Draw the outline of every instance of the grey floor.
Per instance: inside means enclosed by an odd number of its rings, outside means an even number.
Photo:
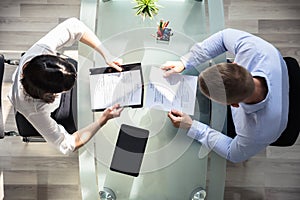
[[[7,137],[0,141],[0,168],[3,172],[0,176],[0,197],[1,195],[1,182],[4,182],[5,199],[10,200],[33,199],[81,199],[78,169],[78,159],[76,154],[69,156],[64,156],[54,150],[46,144],[24,144],[19,137]],[[275,200],[300,200],[300,139],[294,146],[285,148],[275,147],[269,147],[264,151],[245,162],[238,164],[228,163],[225,193],[225,199],[232,200],[258,200],[262,199]],[[273,43],[281,52],[285,56],[295,57],[300,63],[300,0],[224,0],[224,6],[226,26],[245,30],[261,37]],[[78,17],[80,9],[80,0],[0,0],[0,52],[7,57],[16,58],[32,44],[53,27],[65,18],[73,16]],[[6,130],[16,130],[11,107],[8,100],[4,98],[4,114]],[[11,66],[6,66],[6,72],[3,93],[5,98],[11,83],[10,77],[15,68]]]

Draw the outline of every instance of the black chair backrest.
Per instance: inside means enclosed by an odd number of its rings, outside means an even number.
[[[4,56],[1,53],[0,55],[0,139],[4,138],[5,133],[4,132],[4,125],[2,109],[2,85],[4,72],[5,62]]]
[[[297,60],[291,57],[284,57],[288,70],[289,80],[290,89],[289,90],[289,106],[288,123],[286,128],[279,138],[275,142],[270,145],[272,146],[289,146],[293,145],[296,141],[298,137],[300,130],[300,76],[300,69]]]

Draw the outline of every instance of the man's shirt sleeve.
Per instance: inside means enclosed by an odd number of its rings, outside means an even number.
[[[222,133],[211,128],[207,125],[200,122],[194,120],[192,125],[187,134],[190,137],[198,141],[207,148],[214,151],[221,156],[233,162],[241,162],[247,159],[256,154],[266,147],[268,145],[254,142],[253,140],[249,140],[248,138],[244,138],[238,135],[233,139],[227,136]],[[251,146],[251,148],[248,147]]]
[[[210,59],[211,59],[228,51],[229,52],[235,55],[239,50],[241,42],[244,38],[249,37],[252,35],[246,32],[233,29],[225,29],[214,34],[201,42],[197,43],[191,48],[190,52],[185,55],[181,57],[181,62],[182,61],[186,69],[192,68],[193,67],[197,67],[198,65],[203,63]]]

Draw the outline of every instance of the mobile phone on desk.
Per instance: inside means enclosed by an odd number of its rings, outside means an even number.
[[[149,135],[149,131],[147,130],[132,126],[127,125],[122,123],[119,133],[111,163],[110,170],[121,173],[136,177],[139,175],[141,166],[143,159],[145,150]]]

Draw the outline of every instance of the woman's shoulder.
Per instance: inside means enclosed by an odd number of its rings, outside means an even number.
[[[15,98],[13,102],[15,109],[26,116],[28,116],[32,114],[45,113],[49,113],[53,112],[56,108],[58,108],[60,101],[60,97],[57,97],[53,103],[47,103],[40,99],[37,99],[33,98],[27,94],[26,93],[22,88],[23,87],[19,87],[17,93],[18,94]]]
[[[35,43],[31,48],[27,50],[21,58],[20,62],[20,66],[22,66],[28,62],[35,57],[41,55],[56,55],[56,52],[51,49],[50,47],[45,44],[43,44]]]

